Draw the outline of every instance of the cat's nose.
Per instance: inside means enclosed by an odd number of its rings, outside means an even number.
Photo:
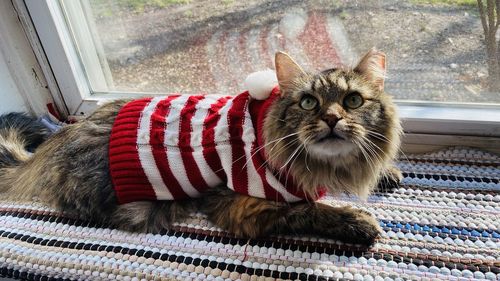
[[[337,116],[332,114],[328,114],[328,115],[323,116],[322,120],[326,122],[331,129],[335,128],[336,125],[341,118],[337,117]]]

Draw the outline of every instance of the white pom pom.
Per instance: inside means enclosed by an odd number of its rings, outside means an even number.
[[[278,85],[276,74],[273,70],[268,69],[268,70],[261,71],[255,72],[247,76],[245,80],[245,88],[248,90],[251,97],[257,100],[263,100],[269,97],[270,94],[274,87]]]

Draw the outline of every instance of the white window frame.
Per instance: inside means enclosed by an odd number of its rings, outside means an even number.
[[[107,92],[93,92],[83,68],[83,64],[73,43],[71,35],[57,0],[12,0],[15,6],[23,6],[31,19],[39,39],[39,44],[32,44],[36,47],[42,48],[44,52],[34,52],[38,54],[45,54],[46,58],[50,65],[46,66],[50,68],[70,114],[75,115],[88,115],[104,100],[122,98],[130,98],[155,95],[155,93]],[[429,102],[397,101],[404,129],[406,133],[405,142],[411,145],[427,144],[431,146],[450,145],[465,145],[478,146],[493,150],[500,150],[500,107],[496,105],[484,104],[477,104]],[[92,60],[95,67],[91,69],[92,76],[109,77],[102,56],[100,46],[88,45],[88,48],[97,52],[89,55],[86,59]],[[82,26],[86,26],[86,18],[81,15],[77,18],[82,21]],[[74,31],[89,37],[84,28]],[[101,79],[101,83],[113,83],[108,79]],[[22,7],[18,11],[24,12]],[[56,95],[54,99],[61,98]]]

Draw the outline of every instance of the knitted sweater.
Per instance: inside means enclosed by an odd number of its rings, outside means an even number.
[[[275,88],[268,99],[262,100],[252,100],[247,92],[234,96],[218,96],[212,95],[198,96],[176,95],[135,100],[128,103],[120,110],[113,125],[109,147],[109,163],[112,180],[119,203],[147,200],[174,200],[198,197],[208,188],[224,184],[236,192],[250,196],[280,201],[293,202],[308,199],[302,192],[296,190],[292,180],[271,170],[266,164],[264,150],[259,148],[263,145],[262,134],[263,121],[269,107],[279,94],[279,90]]]

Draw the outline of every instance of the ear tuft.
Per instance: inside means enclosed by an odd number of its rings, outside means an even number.
[[[246,79],[244,84],[246,89],[248,90],[251,97],[257,100],[262,100],[267,99],[272,91],[278,84],[275,72],[269,69],[265,70],[256,72],[249,74]]]
[[[380,90],[384,90],[384,83],[386,76],[386,55],[382,52],[378,51],[374,48],[365,54],[358,64],[354,70],[355,71],[365,76],[371,82],[377,86]]]

